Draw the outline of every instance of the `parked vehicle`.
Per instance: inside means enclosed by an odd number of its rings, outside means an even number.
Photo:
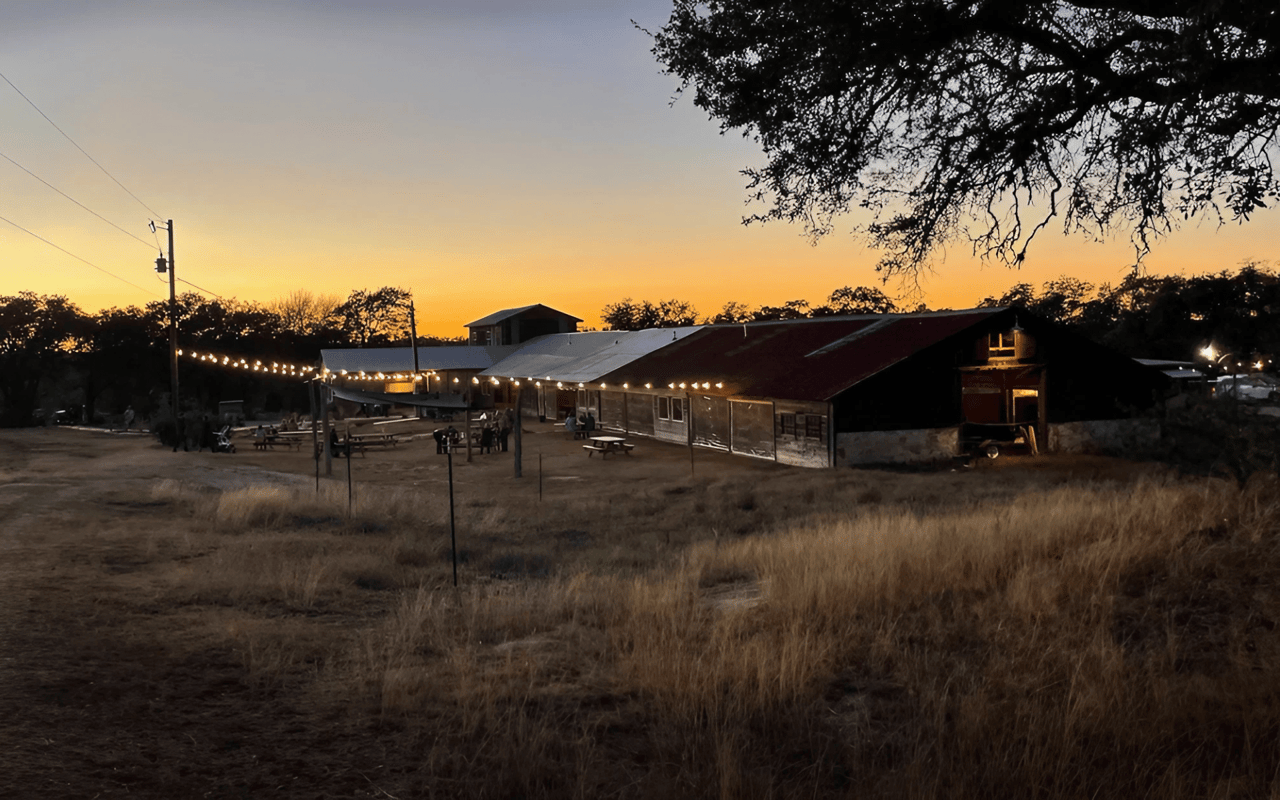
[[[1003,452],[1031,452],[1026,433],[1027,423],[990,424],[964,423],[960,430],[960,447],[961,453],[974,457],[984,456],[992,459],[996,458]]]

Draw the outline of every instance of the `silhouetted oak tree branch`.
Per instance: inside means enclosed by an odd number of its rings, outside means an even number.
[[[751,197],[766,208],[746,219],[800,221],[815,239],[833,230],[833,219],[855,207],[869,210],[872,221],[859,230],[885,252],[879,267],[891,274],[914,274],[945,243],[965,236],[981,256],[1020,264],[1037,232],[1056,220],[1066,231],[1098,236],[1120,229],[1130,232],[1139,262],[1156,239],[1186,217],[1245,218],[1277,194],[1272,162],[1280,116],[1280,15],[1273,4],[1206,0],[859,0],[676,0],[670,20],[653,35],[653,53],[725,130],[740,130],[761,144],[767,163],[744,171]]]

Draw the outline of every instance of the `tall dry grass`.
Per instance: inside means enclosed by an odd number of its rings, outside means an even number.
[[[1164,480],[1131,486],[1069,486],[939,513],[913,506],[862,507],[766,536],[695,543],[675,568],[643,576],[581,574],[504,589],[472,588],[455,595],[418,591],[407,596],[395,613],[331,678],[358,679],[383,715],[446,715],[461,747],[485,743],[475,758],[501,760],[508,744],[592,731],[596,747],[574,771],[561,750],[529,750],[517,773],[543,777],[509,784],[545,797],[590,786],[605,764],[622,757],[647,765],[633,786],[612,786],[613,794],[644,796],[657,791],[738,796],[1118,796],[1174,797],[1273,793],[1280,764],[1275,593],[1255,589],[1280,563],[1276,547],[1280,510],[1273,494]],[[1241,618],[1216,629],[1204,614],[1232,615]],[[545,776],[576,775],[573,788]]]
[[[1280,486],[1262,477],[1243,487],[1158,476],[1135,482],[1011,474],[1005,481],[950,475],[785,476],[773,484],[710,480],[685,487],[637,487],[572,503],[539,505],[525,497],[472,496],[459,502],[463,587],[451,589],[443,498],[363,488],[348,517],[345,486],[295,493],[270,487],[207,495],[164,484],[156,492],[185,500],[207,527],[202,551],[171,589],[181,601],[360,620],[327,637],[243,619],[227,629],[252,678],[284,686],[280,676],[306,676],[310,698],[423,732],[422,773],[409,788],[424,796],[1019,797],[1137,796],[1150,798],[1278,796],[1280,761],[1280,592],[1271,588],[1280,562]]]

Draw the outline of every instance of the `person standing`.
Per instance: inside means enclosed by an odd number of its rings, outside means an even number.
[[[135,413],[131,405],[126,408],[123,419],[124,423],[124,429],[126,432],[130,430],[135,418]]]
[[[513,429],[514,410],[508,409],[499,418],[499,436],[500,452],[508,452],[508,439]]]

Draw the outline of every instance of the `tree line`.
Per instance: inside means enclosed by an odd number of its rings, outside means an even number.
[[[24,425],[37,418],[37,410],[84,409],[73,416],[91,419],[95,413],[118,414],[130,405],[141,417],[161,412],[168,400],[168,301],[85,313],[65,297],[21,292],[0,298],[0,425]],[[1131,274],[1118,284],[1096,284],[1065,276],[1036,287],[1020,282],[1001,295],[984,298],[978,306],[1018,306],[1131,356],[1191,361],[1206,344],[1243,363],[1268,362],[1280,353],[1280,275],[1265,262],[1248,262],[1234,270],[1190,277]],[[293,362],[332,347],[408,346],[410,293],[394,287],[354,291],[344,299],[300,290],[268,303],[206,298],[192,292],[177,296],[180,347],[260,360]],[[930,311],[923,303],[905,309],[875,287],[841,287],[816,306],[802,299],[755,307],[730,300],[714,315],[700,316],[693,305],[682,300],[636,301],[629,298],[605,306],[600,317],[608,330],[813,318],[837,315]],[[183,360],[180,395],[186,408],[212,410],[220,400],[237,399],[266,412],[309,407],[303,383],[248,371],[230,370]],[[463,338],[419,337],[419,345],[464,344]]]
[[[1040,288],[1020,282],[1001,295],[984,298],[978,307],[1018,306],[1133,357],[1192,361],[1203,346],[1212,343],[1218,353],[1229,353],[1242,363],[1266,362],[1280,353],[1280,275],[1265,262],[1247,262],[1235,270],[1189,277],[1130,274],[1118,284],[1097,284],[1066,276],[1045,282]],[[813,318],[836,315],[940,311],[920,304],[904,309],[875,287],[843,287],[831,293],[824,304],[810,305],[806,300],[789,300],[780,305],[753,307],[731,300],[715,315],[700,316],[693,304],[675,299],[656,302],[627,299],[605,306],[600,317],[609,330],[638,330],[643,328]]]
[[[0,425],[25,425],[56,410],[75,408],[74,417],[91,421],[95,412],[116,414],[131,405],[139,416],[151,416],[166,408],[169,370],[169,301],[85,313],[64,296],[20,292],[11,296],[0,296]],[[322,348],[409,345],[410,293],[398,287],[353,291],[345,298],[299,290],[266,304],[182,293],[176,297],[179,347],[271,362],[315,358]],[[220,400],[236,399],[268,412],[307,406],[306,392],[301,383],[254,373],[228,370],[182,360],[180,397],[185,408],[212,410]],[[464,338],[418,337],[419,345],[463,343]]]

